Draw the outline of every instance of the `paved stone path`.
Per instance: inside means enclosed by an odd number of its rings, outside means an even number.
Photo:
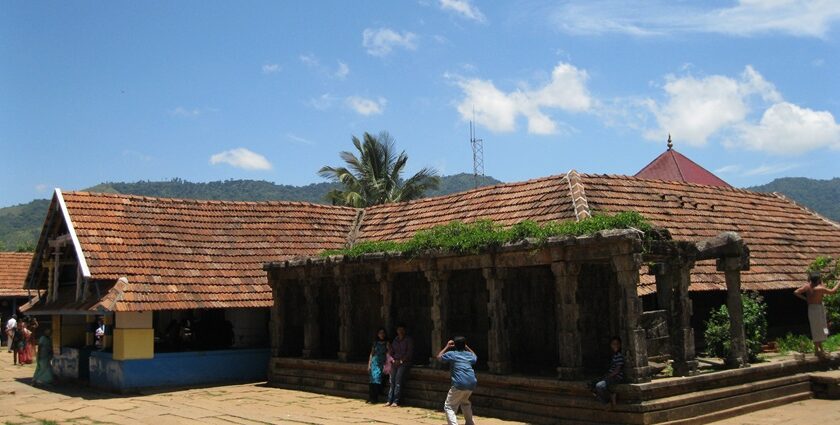
[[[445,424],[442,412],[412,407],[396,409],[367,405],[360,401],[267,387],[259,384],[233,385],[128,396],[122,396],[71,385],[63,385],[46,390],[30,387],[29,380],[34,370],[31,365],[21,367],[8,364],[6,356],[2,356],[0,368],[0,424],[150,424],[157,425],[180,424],[348,424]],[[830,424],[840,424],[840,401],[808,400],[719,422],[715,425]],[[487,418],[476,418],[479,424],[486,425],[515,423]]]

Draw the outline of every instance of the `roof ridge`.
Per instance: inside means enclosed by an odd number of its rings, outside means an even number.
[[[686,179],[682,169],[678,160],[675,154],[679,154],[674,150],[675,149],[669,148],[667,152],[672,160],[681,179],[681,181],[686,181]],[[682,156],[688,159],[688,158],[680,154]]]
[[[104,197],[123,199],[127,198],[134,199],[174,202],[205,204],[229,204],[252,205],[269,205],[273,204],[282,205],[305,205],[329,209],[359,210],[359,208],[336,205],[330,205],[304,201],[276,200],[253,201],[235,200],[221,200],[197,199],[170,197],[164,197],[130,194],[81,191],[71,191],[62,193],[65,195],[74,195]]]
[[[591,217],[591,213],[586,196],[585,189],[581,178],[579,174],[576,170],[572,169],[566,175],[566,179],[568,183],[569,193],[574,211],[575,215],[576,221],[580,221]]]

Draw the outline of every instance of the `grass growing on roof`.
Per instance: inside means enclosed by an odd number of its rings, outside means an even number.
[[[382,252],[397,252],[410,255],[434,250],[465,254],[474,254],[495,247],[528,239],[535,239],[541,244],[551,237],[576,236],[590,235],[603,230],[634,228],[646,232],[652,229],[650,223],[639,213],[630,211],[611,215],[596,214],[590,218],[579,221],[551,222],[541,225],[535,222],[528,220],[506,227],[488,220],[481,220],[471,223],[456,221],[417,232],[410,240],[403,242],[381,241],[366,241],[344,249],[323,251],[320,256],[342,255],[356,257],[369,253]]]

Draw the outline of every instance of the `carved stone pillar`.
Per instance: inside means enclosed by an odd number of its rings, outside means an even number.
[[[305,301],[304,342],[304,347],[301,354],[305,358],[315,358],[320,354],[321,342],[320,334],[319,311],[318,299],[319,295],[319,279],[311,277],[307,277],[304,281],[304,287],[303,289]]]
[[[696,373],[698,365],[696,358],[694,342],[694,331],[691,325],[692,309],[692,303],[689,296],[691,273],[694,263],[690,262],[669,264],[669,273],[672,277],[673,287],[673,295],[669,330],[671,342],[674,376],[688,376]]]
[[[449,297],[448,284],[450,273],[447,271],[441,271],[434,268],[426,268],[423,273],[430,285],[431,309],[431,317],[432,323],[430,363],[437,367],[441,366],[437,360],[436,355],[447,339],[448,341],[448,319]]]
[[[504,299],[504,287],[507,274],[506,269],[493,267],[487,267],[482,269],[488,292],[488,314],[489,318],[488,343],[488,368],[491,373],[498,374],[507,374],[511,372],[510,350],[508,330],[507,306]]]
[[[673,278],[674,276],[669,264],[661,263],[656,263],[650,266],[648,274],[653,275],[655,278],[657,304],[659,309],[670,311],[672,310],[672,300],[674,283]]]
[[[641,265],[641,256],[637,254],[625,254],[612,257],[612,265],[616,275],[618,289],[617,294],[618,318],[625,356],[625,377],[629,382],[638,383],[650,381],[650,369],[648,363],[646,334],[640,323],[640,318],[642,311],[641,301],[638,297],[639,274]]]
[[[352,313],[353,309],[351,280],[341,267],[334,268],[335,280],[338,287],[339,307],[338,305],[339,327],[339,348],[338,357],[339,361],[346,362],[350,360],[353,345],[352,336]]]
[[[387,272],[384,266],[374,268],[376,280],[379,284],[380,293],[382,297],[382,305],[380,310],[380,314],[382,322],[389,333],[394,331],[393,315],[393,283],[394,277],[392,273]]]
[[[748,362],[749,358],[747,352],[741,295],[741,278],[740,274],[742,266],[740,257],[726,257],[718,260],[717,265],[718,271],[724,271],[727,288],[727,308],[729,313],[730,323],[731,350],[730,355],[726,360],[727,367],[734,368],[740,368],[749,366]]]
[[[559,363],[557,370],[559,379],[566,380],[575,380],[580,379],[583,373],[583,368],[579,322],[579,307],[576,297],[580,267],[576,264],[563,262],[555,262],[550,266],[555,279],[555,293],[556,301],[555,316],[558,342]]]

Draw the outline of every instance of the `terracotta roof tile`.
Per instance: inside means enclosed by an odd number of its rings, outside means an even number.
[[[715,175],[693,161],[671,148],[659,156],[637,173],[634,177],[670,181],[676,181],[725,187],[731,187],[730,185]]]
[[[675,239],[694,240],[714,236],[724,231],[737,231],[749,246],[751,255],[751,270],[742,273],[742,288],[752,290],[769,290],[794,288],[802,284],[808,264],[818,255],[840,256],[840,225],[817,215],[779,196],[730,188],[620,176],[596,175],[582,175],[590,208],[594,211],[611,213],[628,210],[638,211],[657,225],[668,228]],[[723,274],[716,271],[714,262],[705,262],[697,265],[692,275],[692,290],[725,290]],[[653,277],[643,275],[640,294],[655,292]]]
[[[29,297],[28,291],[23,289],[28,271],[33,257],[33,253],[0,252],[0,298],[5,297]]]
[[[100,304],[121,311],[218,307],[266,307],[272,305],[272,294],[262,267],[265,262],[305,255],[314,255],[324,250],[343,247],[356,214],[355,209],[296,202],[248,202],[187,200],[79,192],[67,192],[63,196],[93,279],[112,282],[126,276],[129,284],[112,286]]]

